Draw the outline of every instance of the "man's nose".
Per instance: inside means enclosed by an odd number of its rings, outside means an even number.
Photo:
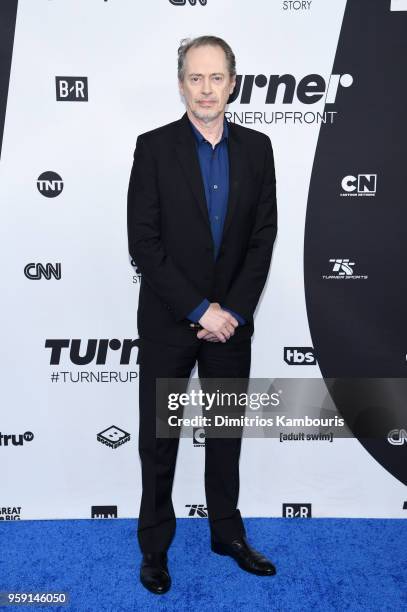
[[[202,82],[202,93],[205,94],[209,94],[212,92],[211,81],[209,77],[208,78],[204,78]]]

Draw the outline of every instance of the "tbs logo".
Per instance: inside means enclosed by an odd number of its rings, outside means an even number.
[[[56,83],[56,101],[71,101],[88,102],[88,84],[87,77],[55,77]]]
[[[377,174],[358,174],[358,176],[348,175],[343,178],[341,182],[342,193],[340,195],[344,197],[370,196],[371,197],[376,195],[377,183]]]
[[[307,504],[305,503],[301,504],[295,503],[291,504],[285,503],[283,505],[283,512],[282,516],[288,518],[311,518],[312,514],[311,513],[311,504]]]
[[[284,347],[284,361],[289,365],[316,365],[316,359],[314,353],[314,349],[311,347]]]

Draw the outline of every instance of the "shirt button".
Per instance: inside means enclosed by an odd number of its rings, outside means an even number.
[[[213,189],[217,189],[218,187],[218,186],[216,183],[213,187],[215,188]]]

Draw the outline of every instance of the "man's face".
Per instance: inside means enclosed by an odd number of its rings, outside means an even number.
[[[200,47],[190,49],[187,53],[185,59],[185,73],[183,82],[179,81],[180,92],[184,97],[188,108],[195,117],[203,122],[208,123],[223,113],[228,99],[234,88],[236,79],[231,79],[228,71],[225,53],[221,47],[205,45]]]

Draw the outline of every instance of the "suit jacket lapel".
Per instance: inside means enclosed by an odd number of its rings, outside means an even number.
[[[178,158],[188,182],[196,200],[204,221],[208,228],[211,238],[212,237],[204,187],[200,166],[193,133],[189,124],[189,120],[186,111],[179,121],[178,137],[175,146]],[[229,193],[227,209],[222,240],[232,221],[237,205],[240,191],[239,187],[241,183],[245,166],[242,158],[243,154],[242,146],[234,129],[234,124],[228,122],[229,132],[228,142],[229,162]]]

